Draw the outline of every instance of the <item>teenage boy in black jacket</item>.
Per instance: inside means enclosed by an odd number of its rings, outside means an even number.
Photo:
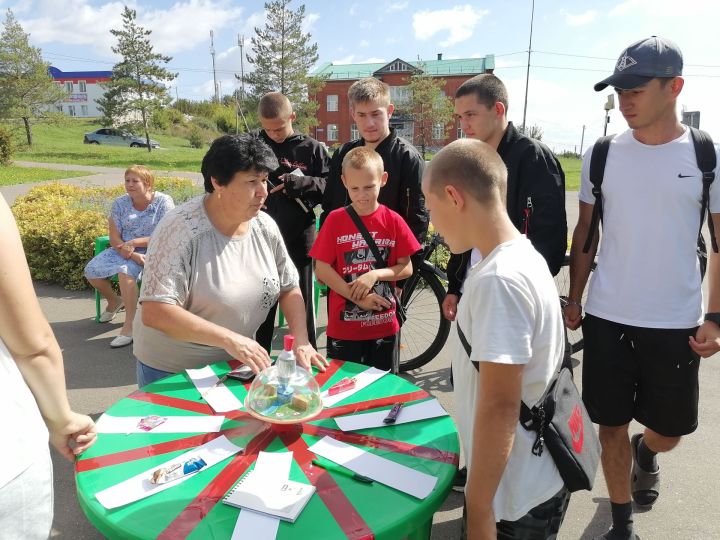
[[[312,259],[307,255],[315,239],[315,221],[314,206],[321,203],[329,167],[329,158],[324,147],[315,139],[294,131],[292,123],[296,116],[287,97],[276,91],[264,95],[259,102],[258,111],[259,120],[262,127],[258,135],[273,151],[281,166],[269,175],[269,193],[266,202],[266,211],[277,222],[290,256],[298,271],[300,278],[300,288],[305,302],[308,337],[312,346],[316,348],[316,340],[314,308]],[[277,303],[270,311],[266,320],[256,332],[256,341],[270,352],[271,347]],[[301,174],[292,174],[299,169]]]
[[[332,210],[345,206],[350,203],[347,192],[341,180],[341,165],[344,157],[351,149],[361,146],[367,146],[376,151],[383,159],[384,169],[388,174],[387,184],[381,189],[378,201],[401,215],[419,242],[424,243],[428,227],[428,216],[421,188],[424,163],[416,149],[407,141],[397,135],[394,129],[389,128],[389,120],[394,110],[394,106],[390,101],[390,93],[389,86],[375,78],[371,77],[355,81],[348,91],[351,115],[362,138],[344,144],[332,157],[326,188],[322,202],[323,212],[320,219],[321,225]]]
[[[507,120],[508,98],[507,89],[500,79],[491,74],[482,74],[468,80],[460,86],[455,95],[455,113],[467,137],[481,140],[496,148],[508,170],[507,193],[507,208],[510,219],[518,230],[529,238],[535,248],[545,259],[552,275],[556,275],[561,267],[567,248],[567,224],[565,206],[565,178],[560,163],[546,145],[523,135]],[[462,254],[451,256],[447,269],[448,281],[448,293],[443,304],[443,312],[447,319],[454,320],[463,282],[470,262],[477,262],[470,251]]]

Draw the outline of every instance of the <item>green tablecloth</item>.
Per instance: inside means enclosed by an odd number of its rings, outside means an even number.
[[[428,538],[433,515],[449,493],[457,465],[459,448],[456,428],[449,416],[393,426],[343,433],[332,418],[358,411],[389,409],[396,401],[415,402],[431,398],[428,394],[400,377],[387,375],[332,407],[325,409],[318,418],[301,425],[302,434],[276,432],[269,424],[258,421],[242,410],[228,413],[219,433],[201,434],[101,434],[97,443],[76,462],[76,477],[79,501],[90,521],[108,538],[129,539],[165,538],[230,539],[239,513],[239,509],[220,503],[222,498],[245,472],[253,467],[259,451],[294,451],[290,479],[316,484],[317,491],[295,523],[280,522],[277,539],[375,539]],[[315,456],[306,448],[327,435],[439,478],[435,489],[426,499],[421,500],[378,483],[364,484],[342,475],[323,471],[310,463]],[[95,499],[95,493],[158,465],[219,436],[226,436],[245,451],[197,474],[175,487],[123,507],[107,510]],[[215,414],[202,399],[186,374],[182,373],[155,382],[114,404],[107,412],[113,416],[178,415]],[[367,366],[333,361],[327,372],[315,376],[322,389],[342,378],[362,372]],[[226,386],[243,402],[249,386],[229,379]],[[227,363],[212,365],[218,376],[230,369]]]

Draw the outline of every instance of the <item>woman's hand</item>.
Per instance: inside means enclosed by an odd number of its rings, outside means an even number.
[[[256,375],[263,369],[269,366],[271,363],[270,357],[265,349],[254,340],[233,332],[229,337],[227,344],[223,349],[229,354],[251,368]]]
[[[71,411],[70,416],[66,421],[58,425],[48,423],[51,444],[67,459],[72,461],[74,457],[81,454],[96,442],[97,436],[96,428],[92,419],[88,416]]]
[[[378,280],[374,271],[371,270],[360,276],[349,285],[351,294],[351,299],[355,302],[360,299],[365,298],[372,289]]]
[[[329,364],[327,359],[313,348],[311,344],[307,343],[308,344],[296,345],[294,348],[297,363],[302,367],[311,372],[312,365],[315,365],[322,373]]]
[[[121,256],[125,259],[129,259],[135,250],[135,247],[132,239],[128,241],[120,244],[115,248]]]
[[[129,259],[135,262],[140,266],[144,266],[145,262],[145,254],[139,253],[132,253]]]

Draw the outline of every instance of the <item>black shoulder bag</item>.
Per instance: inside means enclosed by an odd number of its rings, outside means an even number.
[[[376,243],[365,226],[357,213],[351,205],[348,205],[344,208],[352,220],[363,237],[368,247],[372,252],[375,259],[375,266],[378,268],[386,268],[388,265],[381,255]],[[393,291],[393,287],[389,287],[395,305],[397,321],[401,327],[407,318],[405,309]]]
[[[536,405],[531,410],[522,400],[519,420],[524,429],[536,432],[536,438],[532,451],[534,455],[541,456],[545,446],[550,453],[569,492],[592,489],[600,458],[600,441],[573,380],[572,372],[566,367],[562,367],[550,381],[547,388]],[[469,358],[473,349],[458,324],[455,325],[462,345]],[[478,363],[472,362],[475,369],[479,371]]]

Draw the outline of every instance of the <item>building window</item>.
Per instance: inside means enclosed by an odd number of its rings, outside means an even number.
[[[410,89],[406,86],[390,86],[390,94],[391,102],[396,105],[406,105],[411,101],[411,96]]]
[[[337,125],[335,124],[328,124],[327,129],[327,141],[337,141],[338,139],[338,132]]]
[[[65,90],[70,93],[74,92],[73,91],[73,82],[71,81],[66,81],[65,84]]]
[[[87,105],[81,105],[81,116],[88,116],[88,109]]]
[[[458,126],[457,131],[457,139],[459,139],[466,138],[466,134],[464,132],[461,127]]]
[[[445,139],[445,125],[441,123],[434,123],[432,129],[432,139],[438,141]]]
[[[87,91],[86,88],[86,81],[78,81],[79,88],[79,92],[81,93],[85,93]]]
[[[338,95],[327,95],[327,111],[329,112],[338,111]]]
[[[359,139],[360,137],[359,131],[356,124],[354,122],[351,126],[351,140]]]
[[[69,105],[68,108],[68,112],[69,116],[73,117],[76,116],[76,112],[75,107],[74,105]]]

